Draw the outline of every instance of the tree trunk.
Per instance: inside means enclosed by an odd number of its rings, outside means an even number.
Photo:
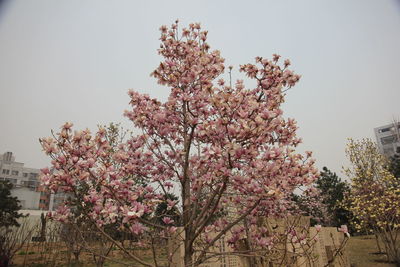
[[[243,222],[244,222],[244,225],[246,233],[246,239],[245,241],[246,245],[246,249],[250,251],[252,250],[252,245],[249,230],[247,219],[245,218]],[[249,267],[256,267],[256,258],[254,257],[248,257],[248,261]]]
[[[187,249],[185,246],[184,264],[185,267],[192,267],[193,265],[193,250],[191,246],[190,245]]]
[[[375,232],[374,236],[375,234],[376,243],[378,250],[379,253],[383,253],[383,252],[380,245],[379,238],[379,233],[378,235],[376,232]]]
[[[76,259],[74,259],[76,263],[80,261],[79,260],[80,251],[74,251],[73,255],[74,253],[74,258]]]

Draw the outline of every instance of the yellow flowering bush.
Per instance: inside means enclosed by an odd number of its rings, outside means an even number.
[[[346,149],[346,154],[349,159],[351,164],[350,168],[345,169],[346,174],[351,180],[351,190],[344,203],[353,214],[355,218],[355,228],[360,231],[370,231],[380,236],[384,244],[389,260],[393,261],[400,262],[400,250],[399,246],[400,230],[400,183],[388,169],[389,163],[387,158],[380,153],[375,143],[368,139],[364,139],[357,141],[350,139]]]

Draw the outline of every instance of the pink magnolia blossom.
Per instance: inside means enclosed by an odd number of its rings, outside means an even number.
[[[166,224],[171,224],[175,221],[173,220],[172,219],[168,217],[165,217],[161,220]]]
[[[145,230],[145,229],[142,224],[138,223],[136,223],[132,225],[130,229],[132,233],[137,234],[135,235],[139,235],[142,234]]]
[[[350,232],[349,234],[347,225],[341,225],[340,229],[339,227],[338,230],[339,232],[343,232],[347,237],[350,237]]]

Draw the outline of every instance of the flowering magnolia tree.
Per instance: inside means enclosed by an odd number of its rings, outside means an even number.
[[[327,222],[330,220],[332,215],[327,211],[327,206],[324,202],[327,195],[322,194],[320,190],[314,185],[307,188],[300,194],[293,194],[292,198],[294,202],[293,209],[292,211],[298,214],[309,217],[311,225],[315,226],[316,225],[322,225],[326,226]]]
[[[376,145],[369,139],[364,139],[359,141],[349,140],[346,152],[352,166],[346,170],[347,175],[351,178],[352,184],[350,193],[345,200],[348,208],[353,214],[356,220],[356,229],[371,231],[381,238],[385,246],[385,249],[389,259],[400,263],[400,250],[398,245],[400,232],[400,183],[389,170],[389,163],[387,158],[380,154]]]
[[[273,245],[272,233],[256,222],[260,216],[280,216],[290,214],[293,206],[291,196],[295,189],[310,185],[318,175],[309,151],[305,156],[295,153],[295,148],[301,141],[296,135],[296,122],[292,119],[284,119],[281,108],[286,90],[295,85],[301,77],[288,69],[290,62],[286,59],[281,65],[277,54],[270,60],[257,57],[255,64],[240,65],[240,69],[247,77],[256,81],[255,88],[246,88],[242,80],[237,80],[233,86],[231,80],[218,79],[225,70],[224,61],[219,51],[210,49],[207,39],[207,31],[203,31],[199,24],[191,24],[179,32],[177,22],[170,27],[162,26],[159,53],[164,59],[152,74],[159,83],[168,87],[170,92],[167,102],[163,102],[132,90],[128,92],[132,109],[124,113],[142,133],[113,148],[107,139],[107,130],[101,129],[92,135],[89,130],[72,132],[72,124],[66,123],[57,134],[50,138],[40,139],[44,150],[53,159],[51,168],[43,170],[42,183],[53,191],[61,190],[70,193],[74,202],[102,233],[112,238],[103,228],[110,224],[118,224],[120,230],[129,232],[143,244],[154,248],[154,263],[149,263],[126,249],[126,253],[143,266],[158,266],[157,244],[153,241],[178,235],[182,237],[184,252],[183,258],[185,266],[196,266],[213,256],[210,249],[225,235],[230,236],[229,243],[236,247],[241,241],[246,244],[245,254],[250,255],[254,251],[267,248]],[[58,220],[72,220],[73,207],[67,203],[54,214]],[[167,255],[169,263],[177,249],[170,249]],[[168,212],[155,213],[161,204],[165,206]],[[114,240],[117,246],[124,250],[123,244]]]

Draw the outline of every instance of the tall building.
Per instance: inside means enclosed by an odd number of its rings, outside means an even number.
[[[378,147],[381,153],[389,157],[391,157],[395,155],[400,155],[400,122],[393,122],[393,123],[378,127],[374,129]]]
[[[39,177],[40,169],[30,168],[24,167],[24,163],[19,162],[15,161],[15,157],[13,156],[12,152],[7,152],[0,155],[0,181],[8,181],[14,185],[11,191],[11,195],[19,199],[23,210],[36,210],[34,209],[48,210],[50,205],[50,194],[45,192],[40,188]]]

